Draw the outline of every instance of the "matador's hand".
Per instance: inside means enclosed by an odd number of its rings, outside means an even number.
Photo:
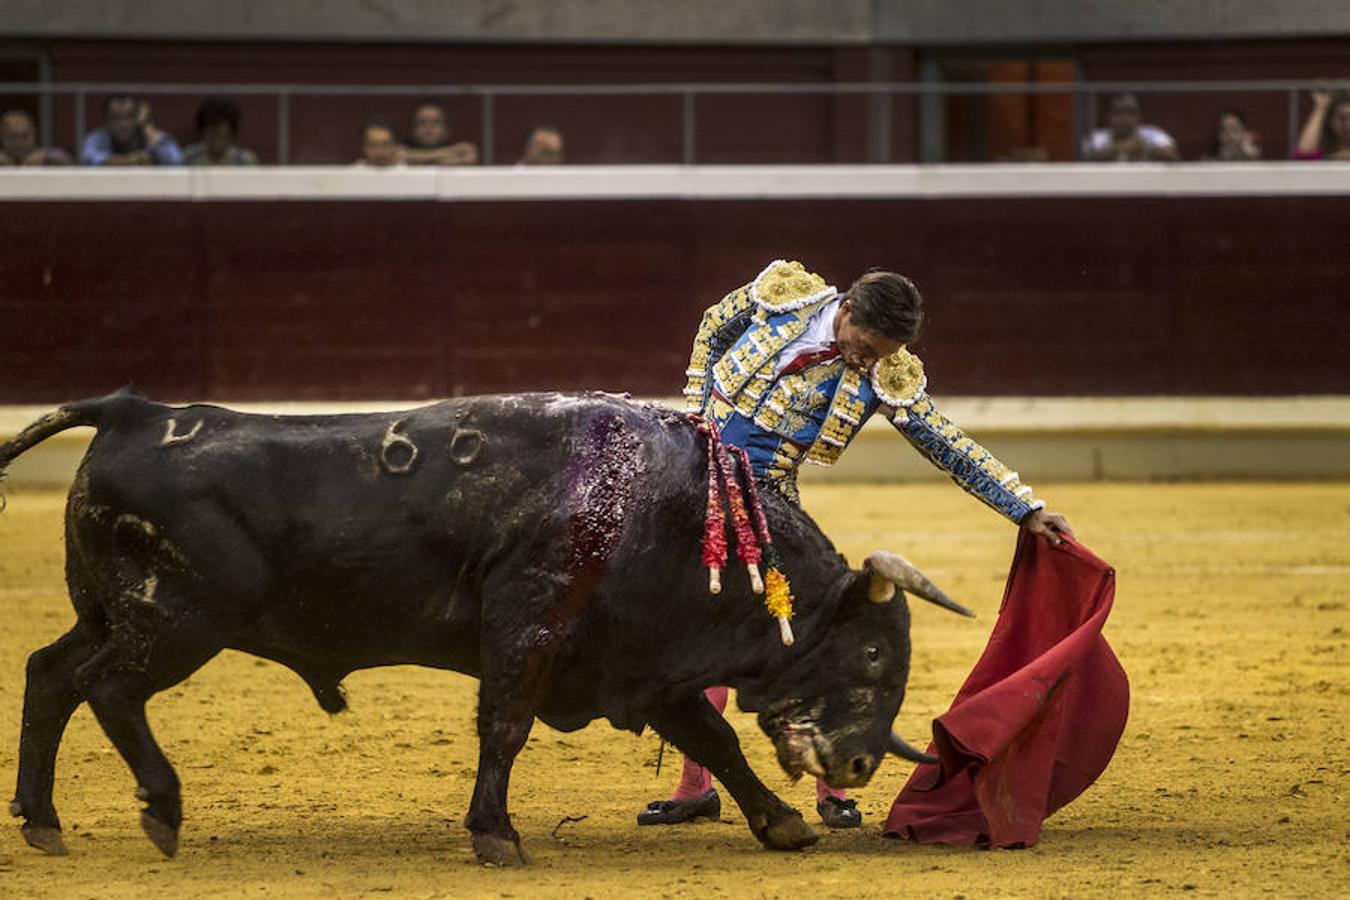
[[[1021,527],[1029,531],[1033,534],[1045,537],[1053,545],[1057,546],[1063,542],[1061,535],[1074,536],[1065,516],[1055,513],[1048,512],[1043,508],[1034,511],[1022,521]]]

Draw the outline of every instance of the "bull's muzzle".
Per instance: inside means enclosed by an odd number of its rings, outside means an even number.
[[[817,743],[819,732],[813,727],[797,725],[787,725],[774,739],[775,750],[780,766],[787,775],[795,780],[807,773],[824,778],[825,769]]]
[[[888,603],[893,597],[897,587],[951,611],[973,618],[976,614],[968,608],[954,600],[936,586],[913,565],[897,554],[886,551],[877,551],[867,557],[863,566],[872,574],[868,595],[872,603]]]
[[[836,745],[814,726],[795,724],[786,726],[773,741],[781,768],[794,780],[805,774],[815,775],[836,788],[858,787],[866,784],[879,766],[879,760],[867,752],[841,753]]]

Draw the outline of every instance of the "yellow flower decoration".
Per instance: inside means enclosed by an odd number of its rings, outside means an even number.
[[[787,579],[778,568],[769,568],[765,576],[765,596],[764,603],[769,613],[776,618],[791,618],[793,614],[793,599]]]

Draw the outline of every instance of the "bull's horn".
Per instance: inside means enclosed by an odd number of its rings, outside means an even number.
[[[920,751],[893,732],[890,736],[890,745],[887,749],[893,754],[910,761],[918,763],[938,764],[939,758]]]
[[[887,551],[876,551],[867,558],[863,566],[873,573],[872,582],[869,586],[869,598],[874,602],[888,602],[893,594],[893,587],[897,587],[951,611],[973,618],[975,613],[963,605],[955,601],[938,588],[914,566],[898,555]]]

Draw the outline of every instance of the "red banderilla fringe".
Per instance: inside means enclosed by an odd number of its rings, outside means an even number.
[[[735,469],[725,445],[719,441],[717,448],[719,472],[730,510],[737,543],[738,560],[746,567],[754,594],[762,594],[764,588],[758,565],[761,555],[759,544],[738,481]]]
[[[746,489],[749,499],[749,505],[754,517],[754,524],[758,539],[766,554],[769,552],[772,540],[751,465],[748,453],[744,448],[737,447],[732,450],[738,457],[746,474]]]
[[[727,559],[727,549],[725,539],[725,520],[719,488],[718,470],[715,446],[721,442],[715,424],[703,420],[697,416],[689,416],[697,424],[698,430],[707,437],[707,456],[708,478],[703,541],[703,563],[709,569],[710,581],[709,587],[710,593],[717,594],[721,591],[720,573]]]
[[[737,557],[746,567],[753,591],[758,594],[765,590],[758,564],[761,558],[760,544],[743,496],[731,458],[715,424],[693,414],[690,418],[707,438],[708,468],[707,506],[705,511],[704,562],[710,569],[710,593],[720,593],[720,569],[726,560],[727,550],[724,537],[725,517],[722,508],[723,493],[729,508],[737,543]],[[753,484],[753,475],[744,452],[735,447],[740,454],[748,482]],[[753,511],[758,520],[764,520],[756,492],[752,500]]]

